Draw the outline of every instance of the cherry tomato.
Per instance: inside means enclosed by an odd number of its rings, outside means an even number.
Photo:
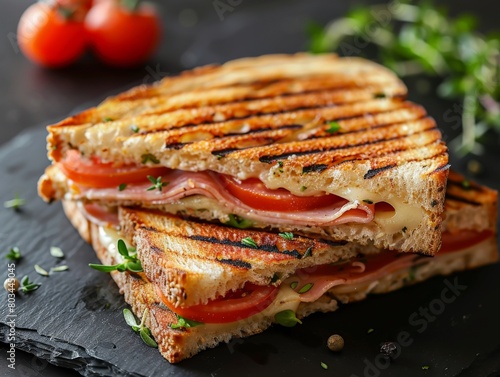
[[[232,322],[247,318],[262,311],[272,303],[278,294],[279,288],[274,286],[260,286],[247,283],[245,287],[235,292],[229,292],[226,296],[210,301],[204,305],[196,305],[184,308],[180,307],[176,307],[170,302],[169,302],[157,287],[156,292],[164,304],[177,314],[185,318],[196,321],[206,323],[225,323]]]
[[[19,47],[28,58],[33,61],[47,67],[59,67],[67,65],[77,60],[83,53],[85,49],[87,40],[83,22],[77,20],[72,12],[68,12],[67,9],[57,4],[50,4],[42,2],[38,2],[30,6],[23,14],[19,22],[17,34]]]
[[[93,6],[87,15],[85,22],[93,48],[100,59],[110,65],[120,67],[134,66],[145,62],[155,50],[160,38],[160,21],[156,9],[149,3],[140,3],[136,9],[128,9],[122,3],[114,1],[102,1]]]
[[[225,176],[221,176],[224,184],[229,192],[243,203],[255,209],[286,212],[295,211],[305,211],[324,207],[332,205],[337,202],[347,202],[347,201],[335,195],[307,196],[297,196],[284,189],[271,190],[265,187],[261,181],[253,178],[242,181],[239,181],[231,177]]]
[[[86,186],[98,188],[115,187],[123,183],[127,184],[147,182],[147,176],[150,175],[155,177],[160,176],[164,176],[168,173],[169,169],[164,167],[151,167],[131,165],[119,167],[115,167],[110,163],[101,163],[96,159],[90,160],[82,158],[79,152],[72,150],[67,152],[66,157],[61,161],[59,166],[65,175],[76,183]]]

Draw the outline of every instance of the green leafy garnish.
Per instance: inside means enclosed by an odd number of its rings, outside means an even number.
[[[294,234],[291,232],[282,232],[284,233],[279,233],[279,236],[287,240],[293,240],[294,238]]]
[[[64,258],[64,253],[61,248],[53,246],[50,248],[50,252],[51,256],[55,257],[56,258]]]
[[[302,294],[307,292],[315,285],[312,283],[308,283],[304,285],[298,292],[300,294]]]
[[[254,248],[258,248],[258,246],[256,242],[250,237],[246,237],[242,239],[241,242],[243,245]]]
[[[46,270],[37,264],[35,264],[34,267],[35,270],[39,275],[47,277],[49,274]]]
[[[104,272],[118,271],[121,272],[127,271],[138,272],[143,272],[141,261],[137,258],[135,250],[129,250],[123,240],[119,239],[117,243],[117,247],[119,254],[123,257],[124,261],[123,263],[113,265],[89,264],[90,267],[99,271]]]
[[[225,222],[225,224],[234,227],[241,229],[245,229],[251,227],[254,223],[250,220],[246,219],[234,214],[229,214],[228,217],[229,217],[229,221]]]
[[[338,132],[340,129],[341,128],[339,123],[334,121],[330,122],[328,124],[329,127],[325,131],[331,134]]]
[[[26,203],[24,199],[20,198],[18,194],[16,194],[14,198],[14,199],[9,200],[4,202],[4,207],[12,209],[16,211],[19,211],[22,206]]]
[[[126,189],[127,185],[126,183],[122,183],[118,186],[118,190],[120,191],[124,191]]]
[[[12,247],[5,257],[10,260],[15,261],[19,261],[22,257],[21,253],[18,247]]]
[[[275,322],[276,322],[281,325],[287,327],[294,327],[297,323],[302,324],[302,323],[296,316],[294,311],[289,309],[288,309],[275,314],[274,318]]]
[[[158,346],[156,342],[152,336],[151,332],[149,328],[145,326],[145,321],[148,314],[148,310],[147,307],[144,311],[140,324],[138,325],[135,317],[132,312],[128,309],[123,309],[123,313],[126,323],[134,330],[132,331],[138,332],[141,338],[144,342],[147,345],[156,349]]]
[[[367,334],[369,334],[375,331],[373,330],[375,329],[371,328],[369,330],[368,328]]]
[[[283,166],[283,161],[277,161],[278,165],[278,171],[281,173],[283,173],[283,168],[282,170]]]
[[[290,283],[290,287],[295,290],[298,284],[298,281],[294,281]]]
[[[135,133],[138,133],[140,129],[139,128],[137,125],[133,124],[130,126],[131,130]]]
[[[420,368],[423,370],[428,370],[430,367],[428,365],[424,365]]]
[[[148,175],[147,177],[148,179],[153,185],[146,190],[148,191],[157,190],[162,191],[163,187],[167,186],[170,183],[168,182],[162,182],[162,177],[160,176],[156,178],[155,178],[152,176]]]
[[[29,293],[38,289],[41,285],[41,284],[29,281],[29,277],[25,275],[21,282],[20,290],[24,293]]]
[[[176,313],[177,320],[178,320],[176,324],[172,324],[169,326],[173,329],[177,329],[195,327],[201,325],[203,325],[203,322],[199,322],[185,318],[177,314]]]
[[[303,192],[307,190],[307,186],[301,186],[300,191]]]
[[[146,154],[144,154],[141,156],[141,160],[142,164],[146,164],[149,162],[151,162],[155,164],[159,164],[160,162],[156,157],[155,155],[148,153]]]
[[[52,274],[54,272],[62,272],[67,270],[70,268],[66,265],[59,265],[61,266],[52,267],[50,270],[49,274]]]
[[[310,257],[312,254],[313,246],[310,246],[303,255],[302,258]]]
[[[328,365],[326,363],[322,362],[320,364],[323,369],[327,370],[328,369]]]
[[[315,53],[335,51],[345,55],[360,54],[361,50],[352,41],[362,40],[377,47],[380,61],[403,77],[422,73],[441,80],[436,94],[448,99],[459,100],[461,103],[448,110],[444,115],[445,120],[454,121],[455,115],[462,116],[462,133],[449,144],[461,154],[472,153],[480,154],[483,150],[481,143],[487,131],[492,129],[500,133],[500,82],[499,78],[500,66],[500,34],[481,35],[477,30],[478,19],[468,13],[452,17],[447,10],[431,1],[413,4],[409,1],[402,0],[390,6],[383,4],[362,6],[352,10],[346,16],[329,22],[324,28],[317,24],[310,24],[308,30],[310,37],[310,50]],[[375,92],[373,97],[391,96],[391,93]],[[384,20],[379,17],[382,12]]]
[[[103,120],[103,122],[108,122],[113,121],[113,118],[109,117],[104,117]]]

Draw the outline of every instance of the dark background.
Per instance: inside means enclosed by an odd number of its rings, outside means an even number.
[[[157,2],[163,18],[163,41],[157,52],[146,65],[133,69],[114,69],[103,66],[89,54],[74,66],[59,70],[43,69],[29,62],[18,49],[15,40],[15,32],[20,14],[34,1],[20,0],[2,0],[0,17],[0,148],[7,146],[9,141],[24,131],[32,132],[34,128],[40,129],[67,116],[71,112],[97,103],[106,97],[138,84],[152,81],[198,65],[224,61],[239,57],[259,55],[269,53],[289,53],[304,50],[307,46],[305,26],[308,21],[314,20],[323,24],[329,20],[341,16],[354,4],[375,4],[383,1],[356,1],[244,0],[231,11],[224,14],[224,20],[220,19],[211,1],[178,0]],[[437,3],[452,5],[452,13],[471,12],[480,17],[479,28],[485,32],[500,28],[498,21],[498,12],[500,5],[491,0],[459,1],[448,0]],[[444,112],[454,104],[439,99],[431,93],[414,90],[420,77],[407,82],[410,87],[410,99],[423,103],[442,127],[445,137],[454,134],[450,124],[444,121]],[[18,370],[11,375],[26,376],[69,376],[78,374],[69,370],[50,366],[46,361],[18,351],[17,356]],[[476,159],[484,163],[485,171],[477,179],[498,189],[498,175],[494,161],[498,156],[490,153]],[[464,160],[454,159],[454,167],[463,171],[469,158]],[[6,369],[3,347],[0,358],[0,376]],[[334,364],[325,374],[334,374]],[[1,242],[1,254],[5,252],[6,246]],[[498,146],[498,139],[492,139],[491,143]],[[492,363],[488,357],[482,364]],[[315,368],[313,374],[324,372]],[[430,81],[431,88],[438,83]],[[492,337],[500,336],[497,332]]]

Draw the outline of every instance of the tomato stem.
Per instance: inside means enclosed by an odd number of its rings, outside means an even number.
[[[126,9],[131,12],[135,12],[138,8],[140,3],[140,0],[121,0],[121,5]]]

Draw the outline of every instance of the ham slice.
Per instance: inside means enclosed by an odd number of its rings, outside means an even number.
[[[157,205],[168,204],[189,196],[200,195],[216,200],[227,208],[227,212],[237,214],[251,220],[267,223],[282,224],[304,224],[320,226],[335,225],[352,222],[365,223],[372,221],[374,214],[374,205],[356,201],[352,202],[345,200],[340,200],[335,204],[317,209],[305,211],[287,212],[282,212],[271,210],[257,210],[245,204],[231,194],[224,186],[216,173],[206,172],[189,172],[174,170],[164,177],[162,182],[169,182],[161,191],[157,189],[148,191],[151,183],[128,185],[124,190],[120,191],[115,188],[96,188],[78,187],[80,197],[92,201],[112,202],[117,201],[128,204],[139,203],[147,203],[151,205]]]

